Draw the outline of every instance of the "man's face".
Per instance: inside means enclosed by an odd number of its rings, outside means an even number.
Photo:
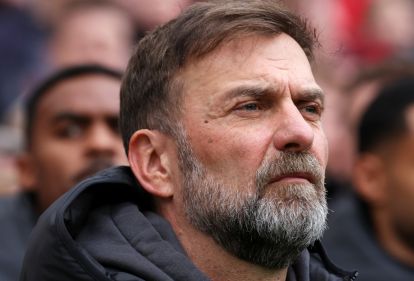
[[[414,250],[414,223],[412,218],[414,217],[414,210],[412,206],[414,201],[414,106],[410,106],[406,116],[408,127],[408,132],[405,136],[398,138],[396,142],[388,146],[390,150],[388,154],[389,156],[384,162],[386,163],[384,173],[387,179],[387,194],[383,197],[387,200],[384,207],[385,211],[391,231],[397,240],[401,241],[405,245]]]
[[[87,75],[68,79],[61,82],[52,88],[42,97],[36,110],[32,133],[32,143],[27,152],[26,163],[22,178],[22,183],[27,188],[35,189],[38,197],[38,206],[40,210],[47,208],[53,201],[82,179],[106,167],[127,163],[117,125],[119,110],[119,95],[120,81],[103,75]]]
[[[267,267],[284,267],[304,248],[320,236],[325,226],[326,206],[323,182],[327,158],[327,142],[321,127],[320,119],[323,108],[323,94],[314,80],[307,58],[300,46],[289,36],[282,34],[271,38],[258,37],[241,40],[226,45],[201,60],[187,66],[177,79],[183,82],[184,103],[182,121],[183,129],[178,141],[178,150],[183,178],[182,200],[188,218],[195,227],[211,235],[221,245],[236,256]]]

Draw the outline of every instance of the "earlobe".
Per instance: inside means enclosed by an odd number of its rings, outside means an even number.
[[[157,131],[153,131],[145,129],[135,132],[130,140],[128,158],[131,168],[135,176],[146,191],[158,197],[167,198],[173,196],[174,191],[172,181],[170,152],[167,145],[168,137]]]
[[[25,191],[32,191],[36,190],[37,183],[36,170],[35,168],[36,166],[33,161],[32,156],[27,153],[25,153],[18,156],[16,163],[17,164],[18,178],[20,188]]]
[[[354,167],[353,176],[354,187],[356,191],[364,200],[368,202],[374,206],[380,206],[385,203],[386,195],[386,178],[384,172],[384,163],[382,160],[382,158],[373,154],[367,153],[360,156],[357,160]]]

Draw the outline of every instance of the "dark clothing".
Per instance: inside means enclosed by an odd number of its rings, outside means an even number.
[[[35,224],[37,218],[33,208],[33,203],[29,194],[21,194],[14,196],[0,198],[0,281],[14,281],[18,280],[19,275],[25,251],[29,238],[30,233]]]
[[[403,281],[414,280],[414,269],[400,263],[385,252],[378,243],[373,232],[369,218],[362,203],[357,200],[355,194],[349,194],[332,205],[333,211],[328,219],[328,229],[323,238],[322,242],[333,261],[348,269],[358,268],[360,274],[357,280],[364,281],[385,281],[394,280]]]
[[[77,280],[147,280],[162,281],[167,280],[200,281],[208,279],[191,261],[186,255],[173,230],[167,221],[151,210],[151,196],[140,187],[128,167],[119,167],[106,170],[94,177],[86,180],[67,193],[51,206],[41,217],[33,232],[25,259],[21,277],[21,281],[56,280],[62,281]],[[330,280],[350,280],[349,274],[341,271],[328,262],[319,245],[317,243],[312,250],[303,252],[297,262],[289,270],[288,281]]]
[[[342,180],[327,174],[325,180],[325,185],[327,193],[327,199],[328,207],[330,207],[335,204],[335,202],[344,196],[348,193],[349,193],[352,187],[350,183],[349,184],[346,180]]]

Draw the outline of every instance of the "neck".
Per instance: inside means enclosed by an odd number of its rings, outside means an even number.
[[[160,212],[170,223],[191,261],[205,274],[213,281],[231,281],[235,280],[240,281],[251,280],[270,281],[282,281],[286,280],[287,268],[279,270],[274,270],[259,266],[240,259],[229,253],[215,242],[211,237],[197,230],[186,221],[185,216],[172,216],[173,212],[169,212],[165,210]]]

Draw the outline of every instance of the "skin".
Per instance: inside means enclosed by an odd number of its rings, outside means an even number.
[[[127,0],[117,0],[117,2],[125,7],[129,11],[130,11],[138,25],[141,30],[151,30],[160,25],[174,18],[184,10],[191,4],[196,1],[190,0],[137,0],[133,1]]]
[[[67,191],[79,181],[87,176],[108,165],[119,165],[127,163],[117,125],[119,110],[119,96],[120,80],[102,75],[85,75],[64,80],[46,92],[39,102],[35,116],[31,145],[19,160],[20,184],[27,189],[34,190],[37,195],[38,210],[42,211],[61,195]],[[93,167],[93,161],[100,160],[104,162]]]
[[[55,66],[64,66],[78,63],[87,62],[104,64],[113,68],[122,69],[126,67],[132,48],[133,28],[132,23],[126,13],[109,7],[97,7],[87,9],[74,11],[69,13],[60,20],[55,33],[50,42],[50,62]]]
[[[280,151],[308,151],[315,155],[321,164],[326,164],[326,139],[320,124],[320,115],[323,107],[322,92],[314,80],[307,58],[296,42],[291,38],[283,34],[271,39],[258,38],[254,41],[246,40],[237,45],[240,49],[238,54],[233,54],[234,50],[230,44],[209,57],[187,67],[181,79],[185,82],[184,90],[186,94],[183,122],[195,153],[202,163],[210,170],[224,177],[224,182],[229,184],[236,180],[246,182],[264,159]],[[243,95],[240,87],[251,90],[252,94]],[[284,179],[301,182],[302,178]],[[258,91],[266,88],[267,92]],[[252,171],[248,172],[250,166]]]
[[[414,215],[414,210],[411,205],[414,200],[414,129],[414,105],[411,105],[406,112],[406,118],[408,130],[404,135],[382,146],[381,153],[361,156],[358,160],[356,168],[357,182],[357,190],[369,203],[371,207],[371,213],[378,240],[388,253],[407,265],[414,266],[414,224],[412,219]]]
[[[323,109],[323,93],[315,81],[307,57],[296,41],[286,34],[270,37],[257,37],[253,36],[224,44],[212,53],[198,61],[191,62],[182,70],[176,79],[183,82],[183,109],[181,119],[196,157],[212,175],[222,179],[223,186],[244,186],[254,178],[256,170],[264,160],[283,151],[297,152],[306,151],[314,155],[320,164],[325,169],[328,156],[327,141],[321,126],[321,116]],[[192,261],[213,280],[285,280],[287,269],[279,270],[271,270],[240,260],[224,251],[211,238],[195,229],[188,221],[182,208],[181,172],[176,164],[177,150],[175,143],[171,138],[160,133],[146,130],[136,131],[131,139],[129,159],[133,171],[145,189],[154,194],[158,210],[171,224]],[[275,179],[274,184],[269,184],[269,188],[286,183],[308,183],[313,180],[305,175],[295,174]],[[246,188],[238,191],[248,193],[254,192]],[[271,192],[266,192],[265,196],[276,196]]]

